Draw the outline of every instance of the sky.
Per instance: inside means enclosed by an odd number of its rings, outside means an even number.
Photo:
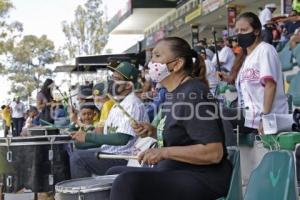
[[[34,34],[32,35],[40,36],[44,34],[55,43],[56,48],[63,45],[65,38],[62,29],[61,23],[65,20],[69,22],[74,19],[74,14],[75,10],[78,5],[83,5],[87,0],[11,0],[15,8],[10,11],[9,16],[9,21],[20,21],[23,25],[24,30],[22,35]],[[120,35],[122,36],[111,36],[108,43],[107,48],[113,49],[113,53],[120,53],[125,50],[137,41],[136,36],[132,37],[127,37]],[[122,6],[127,0],[103,0],[104,5],[107,11],[106,15],[109,20]],[[0,88],[0,93],[4,96],[7,94],[9,87],[1,85]],[[122,42],[122,47],[119,46],[121,40]],[[4,102],[0,99],[0,103]]]

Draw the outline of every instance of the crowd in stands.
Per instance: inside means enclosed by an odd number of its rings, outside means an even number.
[[[222,126],[231,126],[230,130],[225,132],[226,140],[238,124],[244,133],[263,134],[262,116],[272,113],[281,114],[288,114],[288,107],[284,86],[282,67],[286,59],[279,56],[283,52],[294,52],[294,59],[300,63],[300,14],[294,10],[288,17],[274,18],[272,15],[276,9],[276,4],[267,4],[259,15],[248,12],[241,14],[236,21],[236,35],[232,37],[218,37],[215,42],[204,38],[192,49],[184,39],[171,37],[158,41],[152,52],[152,59],[140,70],[129,62],[122,62],[116,67],[107,66],[113,73],[105,82],[80,85],[76,87],[76,100],[69,96],[58,100],[53,99],[53,90],[58,89],[53,80],[47,78],[37,96],[37,103],[26,112],[24,104],[17,98],[9,105],[1,106],[6,136],[11,132],[13,136],[28,135],[26,130],[34,126],[44,125],[67,128],[71,137],[75,142],[75,146],[68,146],[72,179],[106,174],[122,173],[113,184],[111,199],[190,199],[215,199],[226,195],[232,170],[227,158]],[[213,119],[199,120],[197,116],[209,117],[207,111],[214,113],[212,104],[216,104],[214,96],[218,95],[218,86],[221,81],[235,86],[238,97],[238,106],[234,108],[224,108],[223,113],[231,117],[243,112],[240,119],[229,120],[229,125],[221,121],[219,117]],[[157,166],[153,169],[124,167],[128,162],[122,159],[108,160],[95,158],[95,153],[128,155],[138,151],[140,162]],[[159,148],[151,149],[142,152],[134,149],[139,137],[156,139]],[[190,109],[183,101],[196,108],[200,101],[204,105],[188,120],[182,120],[189,117]],[[226,141],[226,145],[231,144],[231,141]],[[180,191],[180,195],[175,191]]]

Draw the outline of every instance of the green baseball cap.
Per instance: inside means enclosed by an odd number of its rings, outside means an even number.
[[[128,62],[121,62],[118,66],[114,68],[110,66],[106,66],[112,70],[117,72],[123,76],[126,80],[131,81],[134,83],[137,82],[139,72],[137,68],[135,66]]]

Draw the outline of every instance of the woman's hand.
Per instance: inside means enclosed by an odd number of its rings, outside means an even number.
[[[85,143],[85,133],[82,131],[78,131],[72,134],[71,135],[72,140],[74,140],[79,143]]]
[[[137,135],[138,136],[143,138],[146,137],[155,136],[156,132],[156,128],[151,125],[152,124],[142,122],[140,123],[134,123],[133,122],[132,127]]]
[[[259,126],[257,130],[259,131],[257,132],[261,135],[264,135],[264,132],[262,120],[260,120]]]
[[[167,159],[167,148],[151,148],[139,154],[138,159],[139,163],[145,163],[149,165],[154,165],[158,163],[158,162],[162,160]]]

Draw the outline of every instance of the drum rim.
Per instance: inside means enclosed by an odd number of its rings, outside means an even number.
[[[29,130],[58,130],[60,129],[56,127],[46,126],[35,126],[37,127],[33,127],[26,129]]]
[[[107,179],[113,179],[113,182],[118,175],[105,175],[103,176],[87,177],[85,178],[73,179],[60,182],[55,185],[55,189],[56,193],[69,194],[74,194],[87,193],[101,191],[108,190],[112,187],[112,183],[105,184],[103,185],[99,185],[99,183],[88,186],[89,188],[85,187],[87,186],[81,187],[83,186],[71,187],[67,187],[62,185],[73,181],[80,181],[87,180],[93,178],[96,180],[97,178],[102,177],[106,178]]]

